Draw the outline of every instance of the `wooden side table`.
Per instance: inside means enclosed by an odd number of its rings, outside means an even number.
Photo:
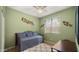
[[[77,52],[77,50],[75,42],[74,42],[67,40],[61,40],[57,42],[53,47],[52,49],[51,47],[51,51],[54,52]]]

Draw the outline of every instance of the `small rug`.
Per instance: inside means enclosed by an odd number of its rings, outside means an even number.
[[[25,52],[51,52],[51,50],[52,46],[45,43],[40,43],[42,44],[39,44],[33,47],[26,50],[23,51]]]

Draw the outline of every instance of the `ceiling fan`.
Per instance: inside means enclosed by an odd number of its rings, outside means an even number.
[[[44,9],[48,6],[33,6],[37,11],[39,13],[44,13],[42,12],[46,10]]]

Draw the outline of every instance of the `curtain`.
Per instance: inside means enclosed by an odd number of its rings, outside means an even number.
[[[50,18],[46,20],[45,25],[45,33],[59,33],[60,31],[60,22],[58,18]]]

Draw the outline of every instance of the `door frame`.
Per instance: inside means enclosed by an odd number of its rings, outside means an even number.
[[[3,11],[3,7],[1,7],[1,14],[0,12],[1,16],[1,52],[4,52],[4,48],[5,44],[4,46],[5,38],[5,19]]]

